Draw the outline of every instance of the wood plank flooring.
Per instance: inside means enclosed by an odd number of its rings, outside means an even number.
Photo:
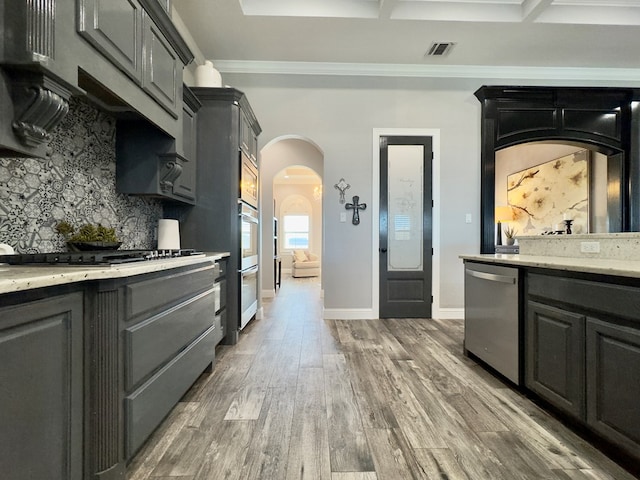
[[[322,320],[319,280],[286,278],[275,298],[264,303],[264,318],[253,322],[242,332],[238,345],[218,347],[214,372],[202,375],[129,465],[128,480],[403,480],[408,479],[471,480],[559,479],[564,480],[630,480],[634,477],[508,385],[462,355],[463,322],[455,320],[403,319],[356,321]]]

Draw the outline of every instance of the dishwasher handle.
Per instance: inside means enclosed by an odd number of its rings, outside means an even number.
[[[480,279],[497,282],[509,284],[515,284],[517,279],[512,276],[501,275],[488,273],[467,269],[466,271],[469,275]]]

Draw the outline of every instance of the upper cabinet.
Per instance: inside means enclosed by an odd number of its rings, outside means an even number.
[[[137,82],[142,82],[142,8],[137,0],[131,0],[104,2],[97,0],[78,0],[79,21],[78,30],[81,36],[86,40],[115,65]]]
[[[194,204],[196,199],[196,176],[197,170],[196,147],[196,130],[197,112],[201,104],[188,87],[184,85],[182,107],[182,131],[179,139],[173,139],[149,123],[141,120],[120,120],[117,125],[116,144],[116,187],[118,192],[128,194],[150,196],[179,203]]]
[[[93,102],[117,115],[132,113],[157,127],[179,143],[182,129],[182,70],[193,58],[193,54],[172,21],[170,0],[39,0],[32,2],[14,2],[0,14],[2,45],[0,52],[0,155],[44,157],[52,132],[68,112],[68,101],[71,95],[85,95]]]
[[[174,117],[179,118],[179,90],[184,65],[193,57],[183,41],[174,41],[179,37],[168,16],[169,2],[159,2],[155,0],[118,0],[107,2],[96,0],[78,0],[78,32],[99,52],[130,77],[148,94]]]

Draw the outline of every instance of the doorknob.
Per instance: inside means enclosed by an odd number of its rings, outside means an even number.
[[[387,252],[387,248],[379,248],[379,252],[381,253],[385,253]]]

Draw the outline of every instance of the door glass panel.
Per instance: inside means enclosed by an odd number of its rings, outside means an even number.
[[[388,152],[388,252],[388,271],[423,271],[423,219],[424,147],[420,145],[388,145]]]

